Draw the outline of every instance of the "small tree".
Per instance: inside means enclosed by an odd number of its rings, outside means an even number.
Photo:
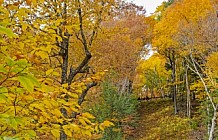
[[[135,122],[137,119],[137,112],[138,102],[136,98],[132,95],[126,94],[120,94],[118,91],[117,87],[108,82],[105,82],[102,86],[102,94],[101,99],[93,108],[91,112],[95,114],[98,122],[101,122],[106,119],[114,123],[115,126],[108,128],[104,131],[102,139],[107,140],[116,139],[116,140],[120,139],[120,140],[124,137],[126,137],[132,133],[133,131],[134,126]]]

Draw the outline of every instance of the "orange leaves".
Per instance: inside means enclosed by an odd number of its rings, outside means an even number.
[[[23,59],[26,57],[22,54],[18,53],[19,54],[15,54],[16,58],[16,60]]]
[[[27,5],[31,6],[29,5],[33,4],[35,7],[37,4],[37,0],[25,0]]]
[[[27,4],[27,5],[31,5],[32,1],[33,0],[25,0]]]
[[[130,75],[134,73],[134,69],[136,65],[136,62],[139,56],[138,55],[141,50],[143,46],[143,39],[147,37],[145,33],[147,27],[144,23],[145,17],[143,16],[137,16],[133,14],[132,16],[128,16],[122,17],[122,15],[119,16],[121,16],[121,20],[112,20],[104,23],[102,29],[102,35],[101,32],[100,32],[98,37],[95,42],[96,43],[95,47],[92,48],[94,53],[94,56],[92,60],[92,64],[97,68],[103,72],[106,68],[109,72],[108,73],[112,71],[118,74],[114,80],[118,80],[118,78],[125,77],[125,76],[130,77]]]
[[[19,2],[14,2],[14,5],[17,6],[21,3]]]
[[[36,7],[38,3],[42,3],[46,0],[25,0],[26,4],[29,6],[34,5],[32,6]]]

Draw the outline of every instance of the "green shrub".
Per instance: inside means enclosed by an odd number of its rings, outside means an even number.
[[[105,121],[103,120],[108,120],[114,123],[115,126],[106,129],[104,132],[102,139],[107,140],[111,140],[113,139],[120,140],[124,137],[126,137],[132,133],[133,131],[134,125],[137,118],[137,112],[138,102],[136,98],[132,95],[123,93],[119,93],[116,87],[110,83],[109,82],[105,82],[102,86],[102,91],[101,98],[100,102],[96,103],[96,104],[92,109],[91,113],[95,114],[96,118],[96,121],[101,122]]]

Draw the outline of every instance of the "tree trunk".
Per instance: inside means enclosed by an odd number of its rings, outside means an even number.
[[[165,98],[164,89],[165,88],[161,87],[160,90],[162,98]]]
[[[216,122],[216,117],[217,113],[215,109],[214,111],[214,114],[212,119],[211,122],[211,126],[209,134],[209,140],[213,140],[214,138],[214,134]]]
[[[145,98],[148,99],[149,97],[149,89],[150,88],[146,87],[146,94]]]
[[[132,94],[133,88],[133,81],[131,80],[129,80],[128,91],[129,94]]]
[[[154,91],[154,89],[152,87],[150,90],[151,94],[151,98],[155,98]]]
[[[185,77],[186,85],[187,99],[187,117],[190,118],[191,116],[191,104],[190,93],[190,89],[188,79],[188,69],[186,66],[185,71]]]
[[[172,65],[172,77],[173,91],[173,95],[174,109],[174,114],[177,114],[178,113],[177,104],[177,94],[176,83],[175,85],[176,81],[176,67],[174,55],[173,54]]]
[[[172,68],[171,79],[171,85],[172,83],[171,90],[172,97],[174,104],[174,114],[177,114],[178,111],[177,106],[177,93],[176,78],[176,64],[175,51],[171,49],[169,49],[168,52],[168,56],[167,56],[170,62],[171,70]]]
[[[62,67],[61,82],[61,84],[63,84],[67,83],[67,78],[68,62],[68,53],[69,39],[69,35],[66,39],[66,37],[62,37],[63,41],[62,43],[61,41],[61,47],[60,54],[62,57],[62,62],[63,60]],[[64,133],[63,128],[60,133],[60,140],[67,140],[67,135]],[[60,109],[62,110],[60,110],[64,117],[67,118],[67,113],[66,109],[62,108]],[[61,128],[63,125],[66,125],[66,122],[64,122],[62,126],[61,124]],[[67,99],[69,97],[65,97],[67,101]],[[60,32],[61,34],[61,31]]]
[[[211,127],[211,123],[209,119],[207,122],[207,130],[208,128],[207,132],[208,130],[208,135],[210,135]],[[206,108],[207,114],[207,116],[210,116],[210,104],[207,104],[207,110]],[[208,99],[208,98],[207,97],[207,99]]]
[[[210,111],[210,105],[212,105],[213,110],[214,114],[212,119],[210,124],[210,121],[208,124],[208,128],[209,140],[213,140],[213,136],[215,128],[215,123],[217,111],[217,104],[216,106],[211,96],[207,86],[203,78],[203,76],[199,71],[197,67],[197,66],[201,67],[200,66],[194,59],[192,55],[192,53],[190,53],[191,62],[192,62],[194,68],[193,70],[190,66],[189,68],[198,75],[204,87],[205,91],[207,95],[207,99],[209,100],[211,104],[208,104],[207,109],[208,115],[209,117]]]

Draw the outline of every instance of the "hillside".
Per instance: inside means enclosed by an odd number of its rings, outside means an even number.
[[[136,128],[136,132],[132,139],[135,140],[203,140],[205,131],[203,131],[203,127],[196,123],[195,119],[189,119],[180,117],[173,114],[173,102],[169,99],[159,99],[157,100],[153,100],[145,101],[141,102],[141,105],[139,110],[140,118],[138,123],[138,127]]]

